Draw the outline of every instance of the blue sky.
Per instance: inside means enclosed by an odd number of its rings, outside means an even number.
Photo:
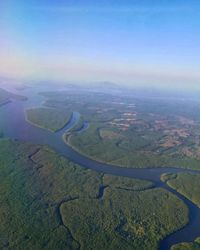
[[[43,78],[88,81],[114,81],[122,83],[146,85],[147,84],[191,86],[200,84],[200,1],[164,0],[116,1],[92,1],[46,0],[40,1],[26,0],[0,0],[0,74],[34,78]]]

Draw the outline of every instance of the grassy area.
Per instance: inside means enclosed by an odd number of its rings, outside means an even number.
[[[101,174],[81,167],[56,154],[55,152],[44,146],[34,145],[4,139],[0,139],[0,220],[0,249],[30,249],[34,250],[49,249],[99,249],[103,247],[119,249],[123,245],[125,249],[156,249],[159,241],[168,234],[176,230],[186,224],[188,219],[186,206],[177,198],[167,191],[153,187],[154,183],[132,179]]]
[[[197,238],[194,242],[186,243],[185,242],[183,243],[178,244],[173,246],[171,249],[172,250],[199,250],[200,248],[200,238]]]
[[[165,174],[162,178],[162,180],[166,182],[167,184],[178,192],[180,193],[197,205],[199,208],[200,206],[200,175],[196,174],[184,173],[179,173],[175,175],[173,174]]]
[[[44,108],[43,108],[41,107],[42,108],[37,108],[27,109],[26,112],[26,119],[31,123],[39,127],[50,130],[50,131],[55,132],[60,129],[64,127],[70,119],[72,113],[65,109]]]

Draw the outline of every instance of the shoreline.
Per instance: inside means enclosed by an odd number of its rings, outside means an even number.
[[[25,110],[24,111],[24,115],[26,123],[27,122],[33,126],[37,127],[41,129],[46,130],[50,132],[55,133],[56,131],[46,128],[37,124],[33,122],[28,119],[26,110],[29,110],[27,109]]]
[[[28,119],[27,112],[27,110],[31,109],[33,108],[28,108],[28,109],[24,109],[24,113],[25,121],[32,125],[41,129],[43,129],[53,133],[56,133],[60,131],[66,127],[70,122],[73,116],[73,113],[71,114],[69,118],[63,126],[55,130],[48,128],[45,127],[36,123],[35,123]],[[36,107],[39,108],[41,107]]]
[[[187,168],[178,166],[177,167],[171,166],[153,166],[155,167],[149,166],[139,167],[135,166],[133,167],[127,166],[120,164],[115,164],[111,162],[107,162],[102,160],[97,159],[99,158],[92,157],[84,153],[76,147],[70,143],[70,137],[74,136],[72,135],[74,134],[68,134],[64,133],[62,136],[62,138],[65,144],[70,147],[75,151],[81,155],[88,158],[89,159],[98,162],[102,164],[110,165],[116,167],[127,169],[131,168],[132,169],[161,169],[166,168],[179,169],[185,171],[195,171],[200,173],[200,169],[191,168]],[[67,139],[66,137],[67,135]]]

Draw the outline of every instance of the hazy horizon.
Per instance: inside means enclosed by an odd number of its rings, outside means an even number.
[[[133,86],[174,87],[186,89],[198,89],[200,84],[200,52],[199,48],[200,40],[200,34],[199,30],[200,20],[199,16],[200,4],[195,1],[148,1],[107,1],[96,2],[87,0],[84,4],[80,1],[54,1],[50,0],[40,1],[32,0],[27,2],[10,0],[0,2],[0,13],[1,17],[0,24],[1,31],[0,48],[0,75],[25,79],[50,80],[81,82],[97,82],[106,81]]]

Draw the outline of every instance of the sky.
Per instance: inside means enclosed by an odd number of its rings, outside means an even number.
[[[122,0],[103,0],[99,1],[89,0],[0,0],[0,75],[36,79],[47,79],[85,82],[92,81],[109,81],[123,84],[140,85],[147,85],[191,87],[200,87],[200,1],[196,0]]]

